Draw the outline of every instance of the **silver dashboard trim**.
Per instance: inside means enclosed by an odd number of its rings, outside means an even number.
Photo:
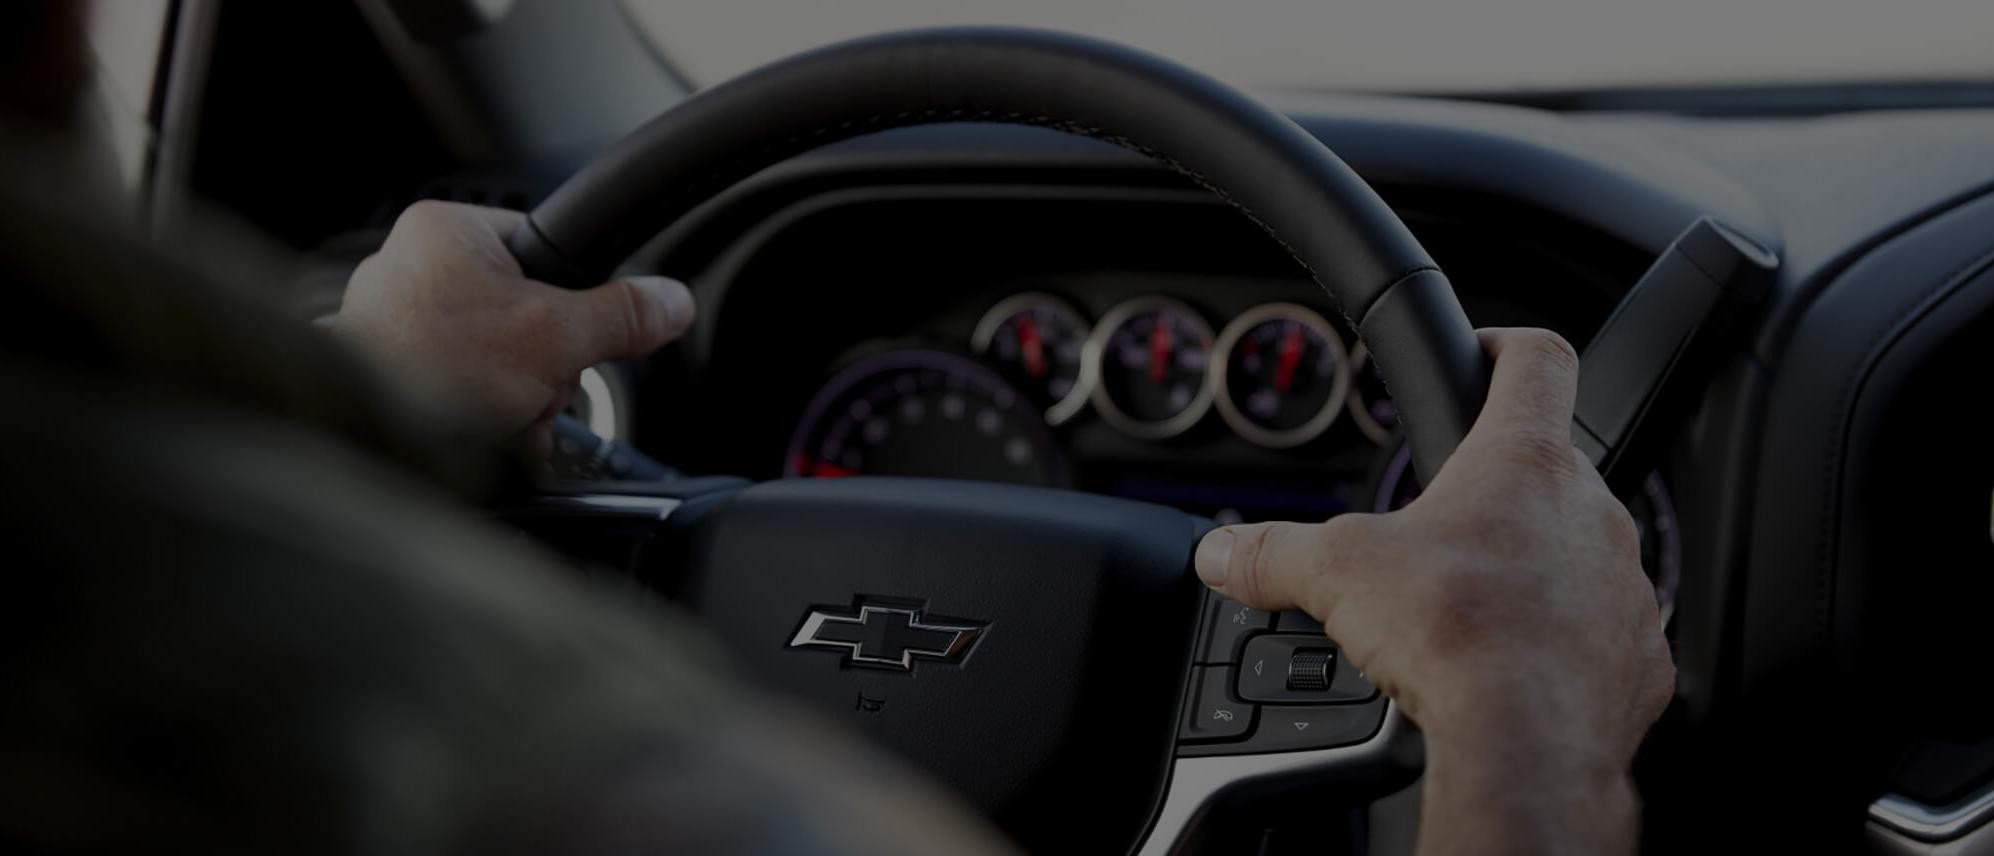
[[[1180,758],[1175,761],[1163,804],[1152,827],[1136,851],[1141,856],[1163,856],[1173,853],[1203,807],[1222,790],[1257,779],[1372,760],[1384,754],[1405,725],[1394,701],[1389,703],[1379,731],[1361,744],[1308,751],[1247,755]]]
[[[1921,840],[1942,842],[1956,839],[1994,818],[1994,782],[1990,782],[1972,794],[1948,806],[1933,807],[1897,794],[1885,794],[1872,803],[1867,816],[1883,826]]]
[[[1384,426],[1377,422],[1368,410],[1368,403],[1364,401],[1360,383],[1361,374],[1369,360],[1368,348],[1360,339],[1350,350],[1348,366],[1350,384],[1345,397],[1345,403],[1355,424],[1363,435],[1379,446],[1384,446],[1390,442],[1396,426]]]
[[[602,494],[577,494],[573,495],[552,495],[539,497],[534,501],[540,508],[589,512],[608,512],[634,516],[648,516],[661,521],[665,519],[683,503],[678,498],[638,495]]]

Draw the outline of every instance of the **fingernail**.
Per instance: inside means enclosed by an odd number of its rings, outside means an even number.
[[[648,293],[665,316],[668,328],[678,334],[690,327],[696,312],[694,301],[688,288],[678,280],[662,277],[636,277],[631,279],[632,284]]]
[[[1229,565],[1234,536],[1226,529],[1217,529],[1205,535],[1195,551],[1194,563],[1198,576],[1206,585],[1217,588],[1223,585],[1228,575]]]

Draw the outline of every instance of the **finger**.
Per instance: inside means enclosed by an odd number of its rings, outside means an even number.
[[[1578,357],[1573,347],[1555,332],[1534,328],[1490,328],[1477,333],[1494,363],[1488,398],[1470,435],[1494,429],[1506,434],[1521,432],[1534,433],[1568,444],[1579,369]]]
[[[1331,524],[1314,525],[1284,522],[1237,525],[1213,530],[1200,541],[1193,560],[1200,579],[1218,592],[1255,608],[1269,611],[1292,608],[1320,609],[1326,589],[1334,587],[1336,542],[1347,526]]]
[[[696,311],[690,291],[681,283],[664,277],[631,277],[583,291],[562,293],[570,311],[567,315],[573,341],[570,375],[603,361],[641,358],[679,337],[691,326]]]
[[[528,218],[524,213],[508,209],[473,205],[459,205],[458,208],[468,217],[480,223],[491,230],[501,239],[506,239],[526,224]]]
[[[436,200],[421,200],[404,209],[398,217],[391,234],[419,234],[425,237],[459,231],[466,225],[491,232],[502,240],[526,224],[526,215],[518,211]]]

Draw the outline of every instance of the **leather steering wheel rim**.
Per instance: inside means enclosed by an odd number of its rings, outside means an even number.
[[[700,92],[651,121],[565,183],[535,209],[509,245],[528,275],[569,287],[593,286],[668,224],[731,185],[768,166],[839,140],[898,127],[951,122],[984,122],[1044,127],[1101,140],[1152,158],[1209,190],[1257,224],[1322,286],[1366,344],[1394,396],[1419,474],[1429,480],[1466,434],[1486,397],[1490,365],[1448,281],[1396,214],[1326,146],[1283,115],[1197,71],[1122,45],[1068,34],[1011,28],[946,28],[865,37],[798,55]]]

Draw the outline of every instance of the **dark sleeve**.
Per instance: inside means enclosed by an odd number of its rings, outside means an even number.
[[[0,852],[405,853],[985,853],[1000,847],[986,830],[909,772],[737,682],[725,656],[673,610],[638,596],[595,589],[555,568],[553,558],[482,520],[463,503],[479,465],[451,459],[447,432],[422,422],[323,334],[210,284],[192,268],[138,244],[86,240],[80,230],[12,212],[0,215],[0,263],[12,297],[0,349],[0,675]]]
[[[94,196],[80,189],[65,197],[62,180],[51,176],[23,179],[12,160],[0,172],[0,286],[7,302],[0,316],[0,355],[17,364],[114,380],[137,394],[213,404],[321,430],[389,466],[409,471],[469,500],[520,484],[523,472],[500,438],[383,377],[343,341],[278,309],[271,280],[284,276],[263,253],[215,251],[215,239],[141,240],[132,224],[106,213],[114,207],[84,202]]]

